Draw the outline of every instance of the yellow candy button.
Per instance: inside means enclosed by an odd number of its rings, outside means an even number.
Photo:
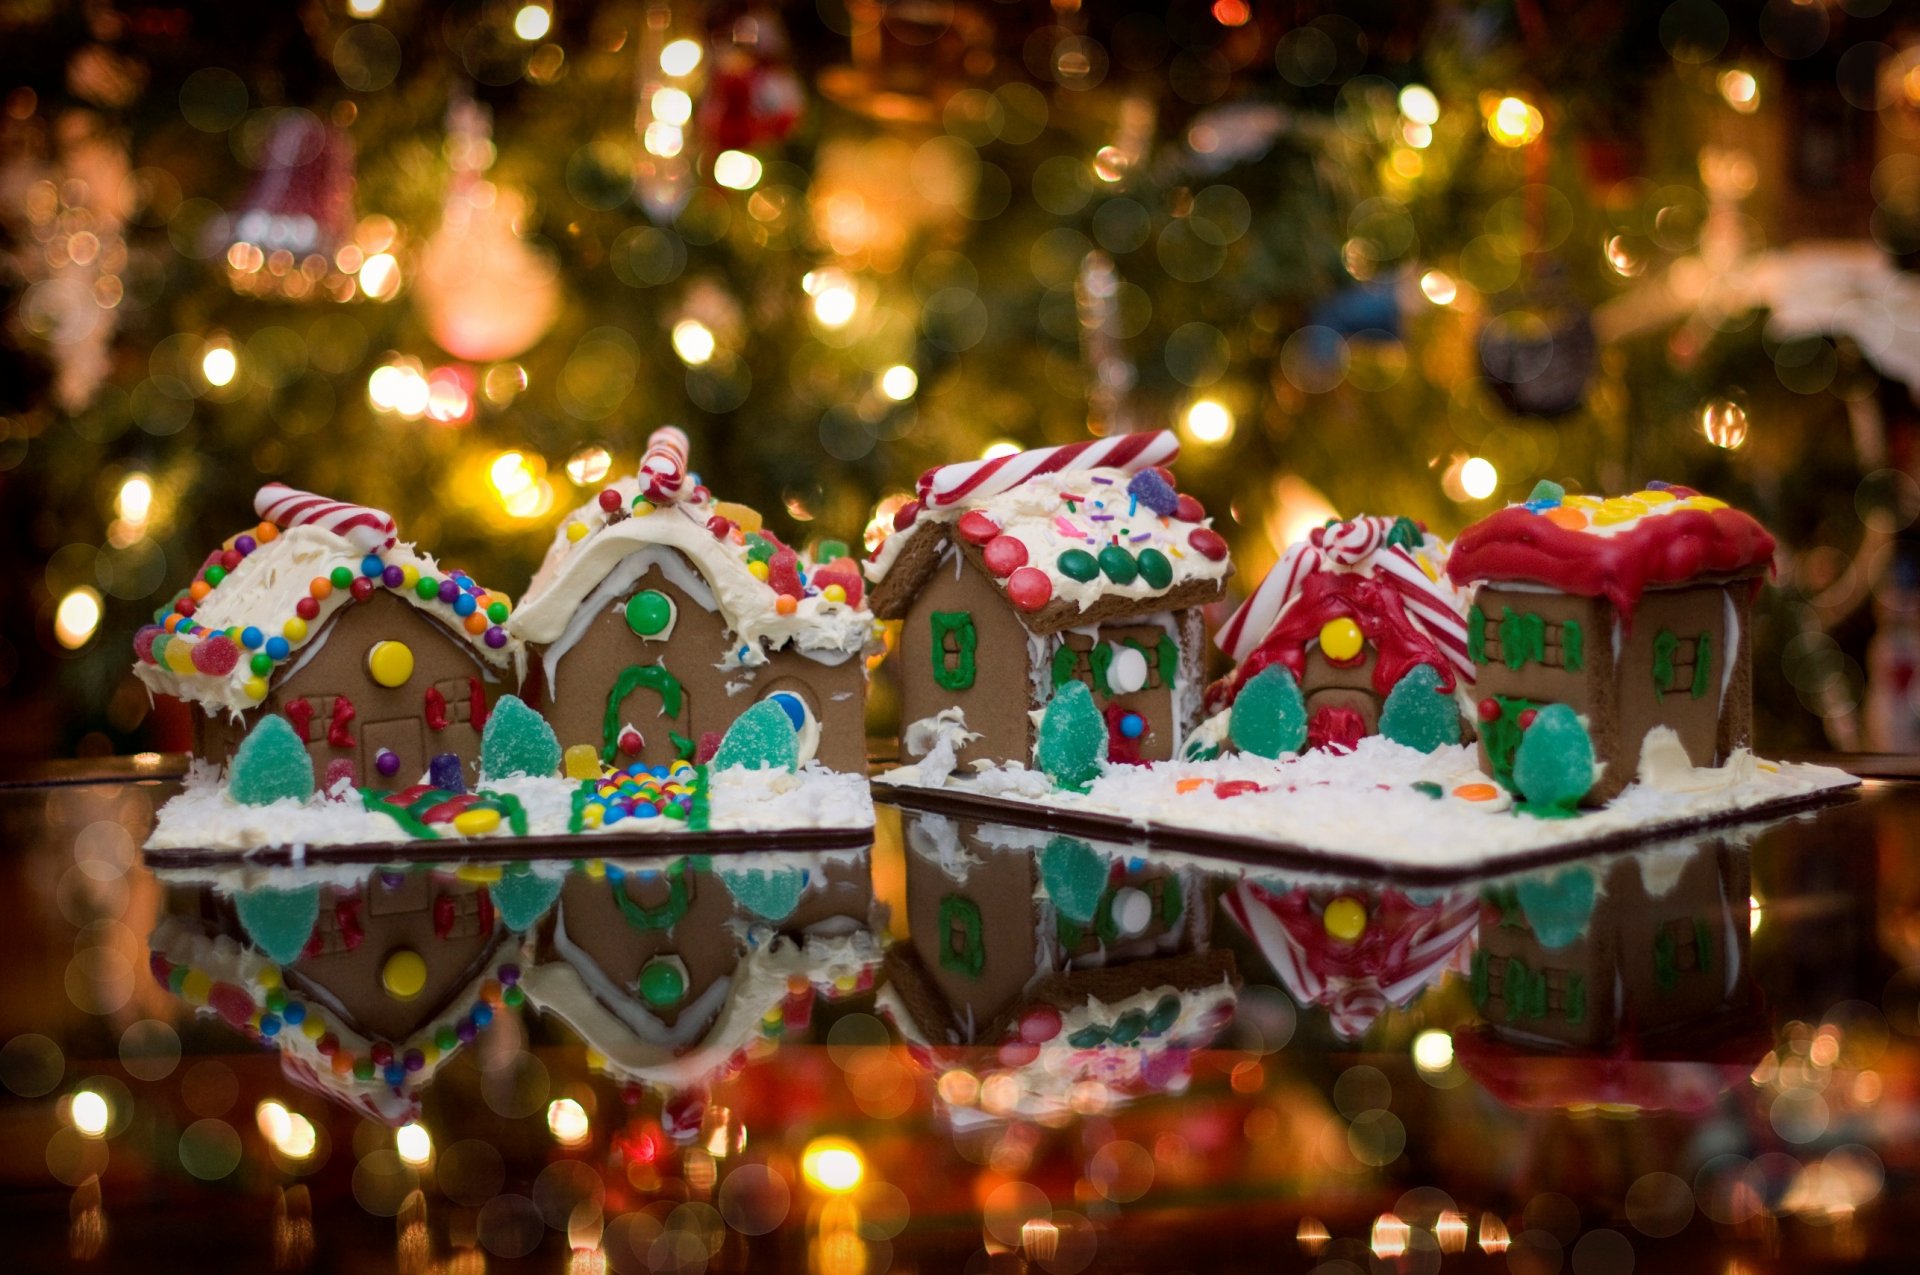
[[[375,682],[384,687],[395,688],[403,685],[411,678],[414,668],[414,657],[409,647],[403,642],[387,640],[375,643],[369,650],[367,659],[369,674]]]
[[[1673,502],[1677,499],[1670,491],[1655,489],[1647,489],[1635,493],[1632,498],[1648,506],[1657,506]]]
[[[492,832],[500,826],[501,818],[499,811],[487,808],[474,808],[463,811],[454,817],[453,826],[456,832],[464,836],[482,835]]]
[[[189,674],[195,671],[192,656],[195,644],[182,640],[176,639],[167,645],[164,654],[167,667],[176,673]]]
[[[291,643],[298,643],[306,638],[308,631],[307,623],[297,616],[286,621],[282,627],[282,635]]]
[[[1601,526],[1618,524],[1631,521],[1646,514],[1649,508],[1639,500],[1629,497],[1621,497],[1606,500],[1594,515],[1594,523]]]
[[[1368,917],[1365,907],[1358,901],[1350,897],[1342,896],[1328,903],[1323,914],[1323,924],[1329,936],[1342,941],[1351,942],[1359,938],[1365,931]]]
[[[1351,660],[1360,654],[1364,646],[1364,637],[1362,631],[1355,621],[1347,617],[1340,617],[1329,621],[1322,627],[1319,637],[1321,648],[1328,658],[1335,661]]]
[[[300,1031],[304,1037],[316,1040],[326,1032],[326,1025],[316,1012],[309,1010],[306,1016],[300,1025]]]
[[[264,699],[268,693],[268,684],[264,679],[256,677],[247,680],[242,687],[249,698],[256,701]]]
[[[410,592],[418,582],[420,573],[417,567],[411,564],[405,564],[402,569],[402,589]]]
[[[187,973],[182,982],[181,995],[190,1005],[199,1006],[206,1004],[211,990],[212,980],[204,971],[192,970]]]
[[[576,542],[584,538],[588,533],[588,529],[583,522],[574,522],[567,525],[566,536],[569,541]]]
[[[389,996],[402,1001],[409,1000],[419,995],[424,988],[427,977],[427,967],[423,958],[415,951],[402,948],[389,955],[382,968],[382,984]]]
[[[497,864],[465,864],[455,870],[455,878],[470,884],[490,885],[499,882],[503,876],[503,868]]]

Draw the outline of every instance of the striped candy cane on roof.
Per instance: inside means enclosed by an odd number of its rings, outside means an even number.
[[[687,435],[680,428],[669,425],[653,430],[639,466],[639,478],[643,492],[652,504],[661,505],[677,503],[686,495],[690,445]]]
[[[341,502],[274,482],[263,485],[255,495],[254,505],[257,516],[283,529],[299,526],[312,526],[344,538],[360,553],[374,553],[394,545],[398,530],[392,515],[368,507]]]
[[[918,480],[918,494],[923,505],[935,509],[953,506],[965,501],[980,500],[1006,492],[1040,475],[1113,467],[1127,473],[1173,462],[1180,450],[1176,436],[1170,431],[1124,434],[1085,442],[1026,451],[990,459],[952,464],[929,469]]]

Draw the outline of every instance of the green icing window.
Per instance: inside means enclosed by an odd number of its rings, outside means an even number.
[[[1651,673],[1657,701],[1663,700],[1666,692],[1671,689],[1675,674],[1675,658],[1679,645],[1679,638],[1669,629],[1662,628],[1656,635],[1653,645]]]
[[[1569,620],[1559,626],[1560,647],[1563,667],[1569,671],[1581,671],[1584,665],[1584,631],[1579,621]]]
[[[1569,974],[1566,981],[1562,1004],[1564,1015],[1568,1023],[1577,1025],[1585,1022],[1587,1005],[1585,978],[1579,974]]]
[[[1479,722],[1479,737],[1485,748],[1495,779],[1510,791],[1514,790],[1513,765],[1524,732],[1519,722],[1520,716],[1528,710],[1537,710],[1545,705],[1526,698],[1496,695],[1492,697],[1500,708],[1499,716],[1492,720]]]
[[[1079,653],[1073,648],[1064,643],[1056,650],[1052,658],[1052,686],[1056,690],[1076,678],[1079,665]]]
[[[972,616],[967,612],[947,612],[937,611],[930,614],[932,670],[936,683],[948,691],[969,689],[975,682],[977,633]]]
[[[1712,659],[1712,648],[1710,636],[1703,632],[1696,640],[1693,670],[1690,688],[1691,696],[1695,699],[1701,699],[1708,693]]]
[[[1531,613],[1517,613],[1511,608],[1504,608],[1499,633],[1503,661],[1510,670],[1518,670],[1530,661],[1541,662],[1545,656],[1545,623],[1539,615]]]
[[[977,978],[984,971],[985,953],[982,912],[976,902],[964,895],[950,894],[941,900],[938,915],[939,937],[939,961],[942,968]]]
[[[1704,698],[1712,688],[1713,642],[1711,635],[1703,632],[1689,643],[1668,629],[1663,629],[1655,636],[1651,671],[1657,699],[1663,699],[1666,693],[1686,691],[1695,699]]]
[[[1470,608],[1468,616],[1468,652],[1470,660],[1477,665],[1484,663],[1486,658],[1485,643],[1485,632],[1488,622],[1485,614],[1477,604]]]

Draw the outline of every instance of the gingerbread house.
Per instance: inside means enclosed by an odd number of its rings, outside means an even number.
[[[918,497],[895,512],[868,565],[875,615],[901,622],[894,665],[900,690],[904,761],[935,731],[955,739],[955,767],[1032,761],[1036,712],[1069,680],[1086,683],[1108,725],[1110,761],[1145,762],[1176,757],[1199,712],[1204,674],[1202,606],[1220,598],[1231,569],[1227,548],[1196,499],[1177,492],[1166,466],[1178,454],[1177,440],[1163,433],[1128,435],[936,468],[920,478]]]
[[[925,1064],[976,1063],[981,1049],[995,1053],[999,1065],[1018,1064],[1021,1096],[1013,1106],[1027,1116],[1064,1110],[1073,1081],[1098,1075],[1116,1098],[1178,1084],[1188,1051],[1214,1037],[1230,1020],[1238,991],[1232,954],[1211,948],[1212,884],[1198,869],[1142,860],[1129,848],[913,812],[906,816],[908,939],[888,950],[878,1006]]]
[[[1454,544],[1447,566],[1452,582],[1472,592],[1466,634],[1476,669],[1477,722],[1482,768],[1512,788],[1516,756],[1530,723],[1545,706],[1564,703],[1582,718],[1600,774],[1581,800],[1591,807],[1608,801],[1633,780],[1647,733],[1660,725],[1673,729],[1694,766],[1718,765],[1749,740],[1751,721],[1750,607],[1770,569],[1775,541],[1752,517],[1689,488],[1656,483],[1630,496],[1608,499],[1565,494],[1554,484],[1542,482],[1528,502],[1502,510],[1466,529]]]
[[[639,474],[614,483],[563,521],[508,630],[527,644],[529,668],[522,696],[546,716],[564,747],[591,744],[605,760],[667,765],[680,758],[703,759],[731,723],[755,702],[776,698],[800,735],[800,759],[848,773],[865,773],[866,650],[873,634],[858,563],[829,544],[810,559],[780,541],[751,509],[716,501],[684,468],[685,435],[660,430]]]
[[[817,1001],[861,995],[873,988],[886,916],[873,894],[870,854],[760,852],[715,863],[705,857],[606,863],[601,871],[568,873],[550,917],[537,933],[535,960],[521,980],[530,1003],[563,1023],[596,1053],[598,1066],[616,1079],[659,1094],[668,1133],[685,1138],[698,1130],[710,1083],[788,1034],[807,1030]]]
[[[210,883],[168,874],[167,912],[150,937],[152,973],[189,1004],[278,1051],[287,1075],[301,1085],[383,1123],[398,1125],[419,1117],[421,1091],[444,1062],[487,1028],[504,1006],[518,1002],[519,948],[484,884],[465,879],[453,865],[420,865],[412,868],[348,869],[317,874],[297,869],[259,869],[245,888],[229,893]]]
[[[1408,673],[1425,666],[1434,672],[1429,688],[1452,694],[1476,674],[1468,652],[1464,598],[1444,576],[1447,544],[1410,519],[1365,516],[1325,524],[1291,547],[1216,635],[1216,644],[1236,663],[1232,672],[1209,688],[1206,707],[1215,712],[1230,705],[1244,683],[1270,666],[1286,667],[1298,684],[1308,717],[1309,745],[1352,747],[1362,736],[1379,732],[1385,706]]]
[[[390,515],[269,484],[255,498],[261,521],[209,554],[192,581],[134,636],[135,673],[151,691],[180,698],[194,708],[194,755],[216,764],[225,764],[254,724],[266,715],[282,715],[306,743],[324,787],[346,778],[360,788],[399,789],[425,778],[433,758],[451,753],[471,782],[489,706],[519,675],[520,648],[504,629],[510,603],[460,571],[448,571],[398,538]]]

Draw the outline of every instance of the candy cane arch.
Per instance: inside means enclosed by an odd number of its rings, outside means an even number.
[[[1308,577],[1323,570],[1356,569],[1371,559],[1372,575],[1388,579],[1417,625],[1433,639],[1457,671],[1470,683],[1476,672],[1468,655],[1465,623],[1448,588],[1429,577],[1403,545],[1385,543],[1395,519],[1367,515],[1313,529],[1308,538],[1291,545],[1279,563],[1217,633],[1215,643],[1238,663],[1248,658],[1280,621]]]
[[[970,499],[983,499],[1008,491],[1039,475],[1109,468],[1130,472],[1172,462],[1180,452],[1177,438],[1170,430],[1150,433],[1125,434],[1079,443],[1026,451],[992,459],[946,465],[927,470],[918,481],[918,494],[923,505],[937,510]]]
[[[643,492],[649,501],[657,505],[678,503],[685,494],[688,474],[690,441],[684,431],[677,427],[669,425],[658,428],[650,435],[647,448],[640,462],[639,477]]]
[[[374,553],[395,544],[398,529],[391,515],[368,507],[340,502],[275,482],[262,486],[255,495],[254,508],[259,517],[283,529],[299,526],[312,526],[344,538],[361,553]]]

